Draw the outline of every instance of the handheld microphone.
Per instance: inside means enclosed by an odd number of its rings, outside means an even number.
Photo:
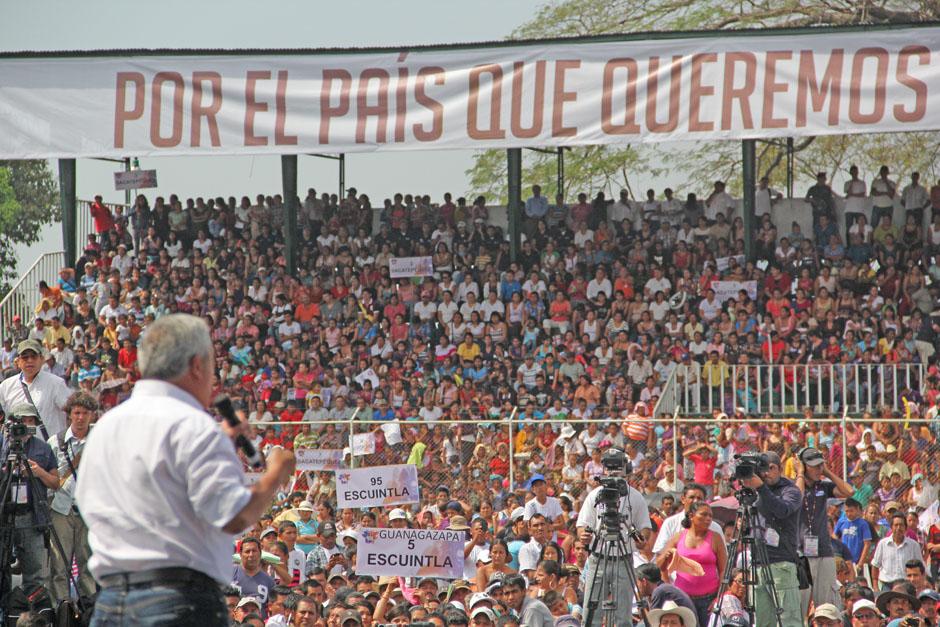
[[[224,394],[220,394],[212,403],[227,424],[232,427],[238,427],[241,423],[236,414],[230,398]],[[244,453],[251,467],[257,469],[264,467],[264,460],[249,440],[242,433],[236,436],[235,443]]]

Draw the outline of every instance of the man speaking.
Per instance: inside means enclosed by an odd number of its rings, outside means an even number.
[[[207,325],[197,317],[175,313],[150,324],[139,348],[141,378],[129,400],[102,416],[87,440],[76,492],[79,508],[88,526],[92,554],[88,567],[101,586],[92,625],[106,624],[227,626],[228,614],[220,589],[231,573],[234,534],[241,532],[257,520],[270,503],[278,487],[292,475],[295,463],[292,453],[276,448],[260,481],[246,488],[242,466],[232,441],[236,429],[222,429],[205,410],[211,401],[214,370],[213,349]]]

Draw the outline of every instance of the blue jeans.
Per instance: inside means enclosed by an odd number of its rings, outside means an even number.
[[[119,587],[102,589],[98,595],[91,623],[91,627],[190,627],[228,627],[230,620],[224,600],[218,587],[211,589],[160,585],[148,587],[126,589]]]

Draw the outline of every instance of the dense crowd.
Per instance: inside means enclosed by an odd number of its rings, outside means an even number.
[[[43,344],[44,369],[109,409],[128,397],[138,376],[136,344],[150,322],[171,312],[190,312],[207,320],[215,343],[218,391],[230,395],[254,424],[257,447],[343,449],[350,446],[349,424],[374,438],[358,465],[413,463],[419,467],[423,503],[390,511],[336,511],[334,473],[302,473],[249,538],[239,541],[232,619],[249,624],[289,614],[302,625],[431,621],[437,625],[577,625],[583,614],[585,545],[575,528],[582,503],[603,472],[600,455],[609,448],[624,449],[633,466],[630,482],[649,502],[652,533],[634,552],[641,598],[660,612],[668,601],[687,608],[704,625],[710,603],[730,622],[741,609],[739,585],[717,600],[719,559],[732,532],[734,456],[752,451],[775,455],[783,477],[803,482],[807,449],[815,451],[834,486],[808,525],[822,525],[818,556],[834,558],[833,573],[822,573],[803,609],[820,625],[833,625],[900,578],[913,583],[894,595],[935,622],[940,542],[936,351],[940,329],[933,315],[940,293],[940,186],[897,185],[885,167],[869,185],[853,172],[845,187],[845,224],[836,213],[836,196],[823,173],[805,195],[813,228],[775,223],[771,216],[781,195],[760,181],[752,259],[745,259],[744,224],[721,181],[703,200],[649,190],[644,201],[579,194],[575,203],[544,197],[537,185],[525,201],[521,250],[513,261],[506,233],[491,220],[486,200],[397,194],[379,209],[354,188],[342,199],[310,190],[299,202],[297,273],[287,274],[282,227],[286,211],[281,197],[182,199],[139,196],[128,212],[94,201],[95,230],[74,267],[63,268],[55,285],[44,284],[34,320],[12,320],[0,356],[3,369],[15,369],[17,345],[30,338]],[[355,575],[355,546],[360,528],[399,525],[467,530],[465,579],[442,586],[435,579],[377,581]],[[651,415],[672,376],[710,410],[713,421],[676,428],[670,417]],[[874,412],[840,426],[838,417],[856,386],[908,412]],[[685,552],[687,535],[714,547],[704,575],[676,574],[667,557]],[[759,416],[757,404],[802,397],[806,385],[826,396],[820,407],[794,407],[791,417]],[[914,381],[864,379],[851,365],[921,363]],[[388,261],[394,257],[432,257],[433,276],[391,279]],[[769,387],[745,366],[771,362],[791,367]],[[756,281],[756,290],[716,296],[713,281]],[[867,611],[890,615],[883,592]],[[651,624],[697,624],[672,622],[662,611]],[[911,553],[899,566],[897,545]],[[500,424],[516,411],[515,429]]]

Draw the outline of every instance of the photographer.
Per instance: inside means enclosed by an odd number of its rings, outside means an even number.
[[[600,560],[595,550],[600,547],[594,545],[594,538],[605,533],[599,513],[607,508],[598,498],[602,492],[610,492],[603,482],[619,479],[626,483],[626,476],[630,470],[624,452],[617,449],[609,449],[602,458],[605,475],[601,485],[588,494],[578,516],[577,525],[579,540],[592,552],[587,561],[584,579],[587,583],[584,594],[585,606],[592,595],[592,589]],[[621,535],[630,554],[634,548],[628,531],[635,527],[647,540],[651,532],[651,525],[647,503],[640,493],[632,487],[626,485],[626,492],[619,497],[619,512],[621,516]],[[618,591],[615,621],[618,626],[630,624],[634,593],[628,574],[632,555],[616,556],[614,589]],[[594,614],[591,627],[600,626],[603,612],[597,610]]]
[[[78,511],[74,498],[75,478],[74,473],[78,472],[81,454],[92,423],[96,418],[99,407],[93,395],[81,391],[73,394],[66,404],[65,409],[69,422],[67,429],[50,437],[48,443],[56,456],[59,478],[51,505],[52,525],[62,545],[61,554],[56,544],[52,543],[51,578],[51,591],[56,602],[69,597],[69,573],[74,559],[78,566],[79,577],[77,582],[80,596],[89,596],[95,593],[95,582],[86,565],[91,553],[88,541],[88,529]]]
[[[827,501],[831,498],[850,498],[854,492],[854,488],[833,473],[826,465],[822,453],[816,448],[809,447],[799,451],[798,458],[796,485],[803,493],[799,532],[802,553],[808,559],[812,580],[812,587],[802,591],[802,605],[804,613],[808,610],[810,599],[816,607],[828,603],[840,607],[835,561],[828,528]]]
[[[782,476],[780,456],[774,452],[762,453],[751,477],[740,479],[741,486],[757,491],[756,508],[762,519],[762,529],[755,529],[754,533],[763,535],[778,605],[782,612],[780,616],[781,624],[785,626],[803,624],[799,586],[796,563],[798,559],[798,518],[803,496],[795,483]],[[759,585],[755,594],[756,623],[758,627],[772,627],[778,624],[767,585]],[[738,468],[743,464],[739,461]]]
[[[39,418],[35,408],[27,404],[20,404],[13,407],[7,416],[0,440],[0,459],[6,460],[19,455],[28,462],[28,469],[23,465],[13,467],[9,499],[2,508],[14,507],[14,529],[13,540],[23,576],[22,588],[27,591],[43,584],[43,569],[46,558],[44,531],[50,522],[44,506],[47,498],[46,489],[58,489],[58,475],[54,454],[48,444],[34,434]],[[10,590],[10,572],[7,564],[3,564],[3,590]],[[5,460],[2,470],[3,475],[11,468]],[[30,482],[30,474],[38,481]]]

